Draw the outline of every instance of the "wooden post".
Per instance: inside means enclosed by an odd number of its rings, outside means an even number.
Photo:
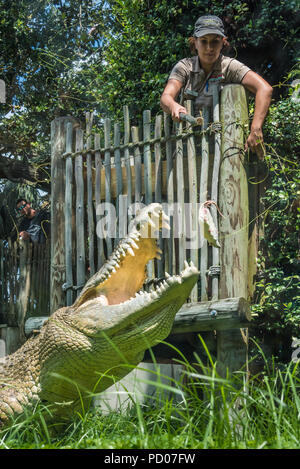
[[[68,221],[65,224],[65,265],[66,263],[65,276],[66,282],[69,286],[73,285],[73,277],[72,254],[72,240],[73,236],[72,229],[72,222],[71,224],[73,205],[72,201],[73,191],[73,164],[72,157],[70,156],[66,158],[66,174],[65,203],[65,219]],[[70,121],[66,126],[66,152],[72,153],[73,137],[73,126]],[[72,288],[68,288],[66,292],[66,305],[68,306],[73,303],[73,292]]]
[[[87,152],[86,159],[86,163],[87,167],[86,176],[87,198],[87,213],[88,235],[88,252],[89,272],[89,276],[94,275],[95,271],[95,264],[94,241],[95,228],[94,224],[93,201],[93,184],[92,175],[93,167],[92,154]],[[86,145],[88,150],[92,150],[92,139],[91,135],[93,123],[93,113],[86,113],[86,133],[88,134],[87,141]]]
[[[247,299],[248,259],[248,224],[249,220],[247,176],[243,165],[244,159],[244,133],[245,127],[248,123],[248,110],[245,90],[242,85],[225,85],[221,93],[221,121],[223,125],[222,140],[222,154],[219,179],[219,206],[224,217],[220,217],[220,224],[219,228],[221,245],[220,256],[220,262],[221,270],[219,286],[219,298],[242,297]],[[219,373],[223,376],[227,373],[241,369],[247,362],[247,344],[245,339],[246,335],[241,329],[217,332]]]
[[[191,241],[190,252],[190,258],[194,265],[198,267],[198,222],[197,199],[198,190],[197,183],[197,175],[196,152],[195,139],[193,134],[187,140],[187,156],[188,164],[189,186],[189,202],[191,209],[189,214],[190,234]],[[197,282],[191,293],[190,298],[192,302],[196,302],[198,299],[198,287]],[[188,113],[193,115],[193,107],[191,101],[187,101],[186,106]],[[191,125],[187,124],[187,130],[191,130]]]
[[[52,121],[51,126],[51,251],[50,284],[50,314],[65,305],[65,294],[61,287],[65,281],[65,231],[64,227],[65,217],[64,213],[65,195],[65,162],[61,155],[65,152],[66,128],[67,123],[71,122],[74,127],[79,125],[78,121],[70,117],[60,117]]]

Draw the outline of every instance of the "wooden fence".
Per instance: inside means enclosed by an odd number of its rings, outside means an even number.
[[[71,117],[56,118],[51,125],[51,198],[51,252],[49,244],[36,246],[25,242],[0,245],[0,338],[5,339],[12,333],[11,346],[7,347],[8,354],[24,339],[24,322],[27,317],[46,316],[61,307],[72,304],[83,285],[102,265],[120,239],[126,234],[135,204],[162,203],[170,218],[171,236],[158,239],[163,252],[162,259],[149,264],[148,274],[150,278],[163,276],[165,271],[177,274],[184,266],[184,260],[193,261],[200,271],[199,282],[192,292],[189,301],[176,316],[173,329],[173,334],[183,334],[187,332],[216,331],[217,353],[218,363],[232,370],[238,369],[246,363],[247,336],[239,331],[241,327],[246,327],[250,318],[248,301],[253,293],[257,239],[255,228],[249,241],[249,205],[252,212],[251,217],[256,217],[254,197],[248,202],[248,185],[243,147],[248,118],[247,102],[244,88],[239,85],[225,85],[220,93],[217,84],[214,88],[212,107],[205,109],[203,125],[194,127],[187,123],[174,124],[167,114],[152,116],[149,110],[144,111],[141,127],[131,126],[128,108],[124,106],[124,117],[121,124],[106,118],[97,129],[93,124],[93,116],[88,112],[84,131],[80,122]],[[199,227],[199,208],[208,200],[215,202],[210,207],[213,220],[218,229],[219,248],[209,246]],[[31,333],[45,318],[38,318],[26,329]],[[193,115],[193,102],[186,102],[189,112]]]
[[[171,237],[159,239],[164,255],[149,272],[150,276],[160,277],[167,271],[172,274],[183,268],[185,259],[192,260],[201,272],[199,284],[191,294],[191,302],[235,296],[233,284],[239,284],[239,296],[247,297],[247,270],[248,224],[249,220],[247,179],[243,165],[243,139],[244,127],[247,122],[247,105],[243,86],[238,85],[227,85],[221,93],[221,119],[223,126],[221,139],[219,96],[217,86],[215,88],[213,108],[204,110],[204,126],[192,128],[189,123],[181,123],[174,126],[167,115],[158,115],[152,120],[150,111],[144,111],[142,127],[130,127],[128,108],[124,106],[124,120],[122,126],[108,119],[104,120],[102,129],[92,129],[92,118],[88,112],[85,132],[75,120],[68,118],[55,119],[52,124],[52,179],[53,183],[52,216],[52,248],[53,310],[65,304],[65,295],[58,292],[62,285],[67,293],[67,304],[71,304],[89,276],[99,269],[120,239],[125,235],[130,218],[128,208],[140,203],[161,202],[171,219]],[[198,221],[199,207],[208,200],[214,201],[210,208],[215,225],[219,227],[219,238],[222,248],[211,247],[201,237]],[[187,108],[193,113],[192,103],[187,101]],[[223,216],[218,215],[217,205]]]
[[[248,114],[245,90],[241,85],[225,85],[220,93],[217,85],[214,86],[212,109],[204,109],[204,121],[202,127],[193,127],[187,123],[174,124],[166,114],[152,117],[149,110],[143,111],[143,121],[140,127],[131,126],[128,108],[124,106],[124,116],[122,124],[105,118],[100,128],[94,128],[91,114],[87,113],[85,130],[78,121],[70,117],[54,119],[51,129],[52,148],[51,281],[51,311],[72,303],[87,279],[100,268],[126,230],[130,217],[128,208],[140,203],[147,204],[154,202],[162,203],[171,220],[171,237],[159,239],[164,256],[147,270],[149,277],[162,277],[167,270],[171,274],[183,269],[185,259],[192,260],[201,272],[198,284],[194,289],[189,300],[192,309],[199,303],[241,297],[247,299],[252,290],[253,278],[248,278],[248,234],[249,218],[248,185],[244,162],[244,134],[248,124]],[[206,240],[201,239],[198,221],[199,207],[208,200],[215,202],[210,207],[213,220],[219,231],[220,249],[209,246]],[[224,330],[224,343],[236,348],[236,355],[239,349],[233,339],[235,335],[232,330],[229,337]],[[193,115],[193,102],[186,102],[187,110]],[[223,356],[229,356],[225,346]],[[223,342],[221,332],[219,344]],[[210,327],[215,328],[213,320]]]
[[[49,315],[50,311],[50,243],[42,244],[33,244],[26,241],[22,241],[14,242],[2,240],[0,242],[0,323],[7,328],[15,329],[16,333],[13,338],[12,351],[25,340],[24,328],[25,320],[30,317],[45,315]]]

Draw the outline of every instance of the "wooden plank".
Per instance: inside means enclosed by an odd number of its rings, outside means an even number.
[[[155,202],[162,203],[162,154],[160,140],[154,144],[155,164],[154,192],[155,194]],[[158,245],[162,252],[161,259],[157,261],[157,275],[160,279],[164,274],[164,257],[163,244],[162,233],[160,232],[158,241]],[[162,133],[162,115],[157,115],[155,121],[155,139],[161,139]]]
[[[86,162],[87,170],[86,174],[87,196],[87,205],[88,243],[87,247],[88,249],[89,273],[90,276],[94,275],[95,271],[95,263],[94,242],[95,244],[94,236],[95,230],[94,221],[93,198],[93,190],[92,167],[92,154],[88,152],[86,156]],[[86,132],[88,135],[86,144],[88,149],[92,149],[92,140],[91,136],[93,121],[93,113],[86,113]]]
[[[218,204],[218,191],[219,175],[221,156],[221,133],[216,130],[214,137],[214,162],[212,175],[211,192],[211,200]],[[219,87],[217,83],[213,85],[213,123],[220,123],[220,116],[219,93]],[[212,299],[214,300],[218,299],[219,293],[219,279],[217,276],[213,276],[212,281]],[[219,255],[220,248],[212,247],[212,260],[213,266],[218,266],[220,262]],[[210,208],[213,220],[216,227],[218,227],[218,220],[217,207],[212,204]]]
[[[140,203],[142,198],[142,183],[143,179],[142,174],[142,163],[140,150],[139,146],[135,146],[134,149],[134,168],[133,166],[134,174],[134,185],[135,193],[134,191],[135,199],[135,203]],[[133,127],[131,128],[132,140],[133,143],[137,143],[139,140],[138,131],[138,127]],[[128,189],[127,192],[128,194]]]
[[[111,191],[111,154],[109,150],[106,150],[104,155],[105,173],[105,201],[107,204],[111,204],[111,200],[112,196]],[[111,138],[110,134],[111,130],[111,120],[107,118],[104,121],[104,132],[105,148],[109,148],[111,145]],[[111,217],[108,217],[108,233],[106,237],[107,255],[109,257],[112,252],[112,237],[111,239],[112,232]]]
[[[167,197],[167,206],[169,210],[167,214],[170,218],[170,231],[169,236],[166,241],[167,252],[167,256],[165,256],[166,262],[166,269],[172,276],[176,271],[176,267],[175,248],[173,232],[174,232],[174,220],[173,213],[171,213],[170,208],[174,206],[174,165],[173,161],[172,140],[170,139],[171,133],[171,120],[170,115],[164,113],[164,133],[166,140],[166,161],[162,161],[162,191]],[[165,170],[166,172],[166,188],[164,192],[164,176]],[[166,166],[166,170],[164,168]]]
[[[144,165],[144,171],[145,203],[147,205],[152,203],[152,168],[153,168],[151,160],[151,147],[149,142],[151,138],[151,113],[148,109],[143,112],[143,133],[144,147],[143,151]],[[148,278],[153,278],[155,270],[154,269],[154,262],[150,261],[147,265],[147,272]]]
[[[101,191],[105,184],[104,179],[102,182],[101,175],[101,170],[104,174],[104,170],[102,170],[102,163],[100,151],[95,151],[95,178],[94,189],[96,209],[96,222],[97,244],[97,269],[99,270],[105,261],[103,241],[102,233],[98,232],[98,228],[101,224],[98,224],[100,217],[97,209],[101,203]],[[100,149],[100,134],[95,134],[94,143],[95,150]]]
[[[248,258],[248,191],[247,176],[243,165],[244,149],[243,133],[244,125],[248,123],[248,112],[246,96],[244,87],[240,85],[225,85],[221,93],[221,120],[223,124],[222,141],[222,158],[219,179],[219,206],[224,217],[220,217],[219,227],[221,243],[220,262],[221,268],[219,297],[223,298],[237,296],[247,298]],[[228,372],[236,371],[247,364],[247,334],[242,331],[224,331],[217,334],[219,372],[223,377]],[[236,150],[240,148],[240,153]]]
[[[174,234],[178,239],[178,269],[181,271],[184,267],[184,262],[186,259],[186,250],[185,235],[186,231],[185,224],[185,203],[184,197],[185,193],[184,180],[184,169],[183,146],[183,142],[181,138],[176,139],[176,190],[177,194],[176,215],[176,221],[174,218],[174,224],[176,225],[176,229],[174,225]],[[182,134],[182,122],[177,125],[177,134]]]
[[[123,210],[125,207],[125,202],[127,202],[126,212],[128,211],[128,207],[131,206],[133,198],[132,194],[134,189],[132,179],[132,173],[131,169],[133,161],[130,156],[129,148],[125,148],[124,152],[124,156],[126,172],[127,191],[126,192],[127,199],[122,199]],[[123,106],[124,122],[124,144],[127,145],[130,140],[130,121],[129,110],[128,106]],[[130,221],[130,216],[128,212],[127,214],[128,224]]]
[[[176,315],[172,329],[171,334],[217,330],[225,330],[233,328],[238,328],[249,325],[251,318],[250,308],[248,303],[244,298],[239,297],[235,298],[228,298],[220,300],[194,303],[184,304],[180,310]]]
[[[119,240],[119,233],[120,219],[119,221],[120,213],[119,204],[122,193],[122,180],[121,157],[121,153],[119,148],[120,144],[120,127],[119,123],[114,123],[114,148],[115,146],[114,154],[116,173],[116,183],[117,187],[116,200],[116,213],[117,219],[116,234],[115,243],[117,244]]]
[[[207,199],[208,183],[209,154],[209,136],[205,133],[202,138],[201,170],[200,181],[200,189],[199,200],[200,204],[204,203]],[[200,240],[201,250],[200,268],[201,288],[201,301],[207,301],[207,275],[206,275],[208,264],[208,249],[207,240],[202,237]],[[209,122],[209,112],[208,108],[203,108],[203,132],[207,129]]]
[[[146,143],[151,139],[151,113],[148,109],[143,112],[143,128],[144,150],[144,176],[145,198],[145,205],[152,203],[152,174],[151,167],[152,169],[151,158],[151,150],[150,143]]]
[[[73,161],[71,156],[66,158],[66,174],[65,197],[65,252],[66,274],[65,278],[67,285],[73,286],[73,277],[72,254],[72,218],[73,202],[72,198],[73,192]],[[73,126],[70,121],[66,126],[66,152],[72,152],[73,144]],[[73,303],[73,292],[72,288],[66,290],[66,305],[68,306]]]
[[[248,190],[247,175],[243,163],[243,130],[242,125],[248,122],[247,102],[244,88],[240,85],[225,85],[222,91],[221,98],[222,102],[221,115],[221,121],[224,122],[222,148],[222,161],[220,169],[220,179],[219,206],[224,217],[220,217],[220,236],[222,240],[222,247],[220,259],[222,270],[220,281],[220,294],[222,298],[233,296],[232,292],[239,292],[239,296],[247,297],[247,282],[248,262],[247,258],[249,213],[248,206]],[[242,149],[239,153],[236,148]],[[239,125],[236,125],[237,120]]]
[[[77,286],[83,286],[86,280],[85,243],[84,204],[84,191],[83,168],[83,162],[82,155],[78,154],[75,159],[75,171],[76,193],[76,282]],[[80,152],[83,148],[83,131],[80,129],[76,129],[76,140],[75,151]],[[77,297],[81,291],[77,290]]]
[[[198,219],[197,200],[198,194],[197,179],[197,175],[196,152],[194,135],[192,134],[187,140],[188,175],[189,205],[189,210],[188,212],[189,216],[190,242],[189,240],[190,248],[190,259],[198,269],[198,249],[199,245],[198,236]],[[198,285],[196,284],[191,292],[190,298],[192,302],[196,302],[198,299]],[[192,101],[187,101],[186,108],[189,114],[193,115]],[[191,131],[191,125],[187,123],[187,130]]]

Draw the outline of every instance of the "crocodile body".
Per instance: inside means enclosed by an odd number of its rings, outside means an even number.
[[[147,292],[142,290],[146,277],[146,265],[152,258],[159,258],[160,252],[156,243],[158,229],[167,226],[167,218],[163,213],[160,204],[152,204],[142,210],[129,234],[118,246],[103,267],[95,275],[90,278],[72,306],[59,309],[46,322],[37,336],[29,339],[18,351],[7,357],[0,373],[0,426],[8,424],[13,416],[24,412],[24,407],[30,406],[39,401],[51,404],[56,418],[69,418],[74,412],[90,402],[92,394],[101,392],[126,375],[142,360],[145,350],[163,340],[169,335],[175,315],[189,295],[198,278],[198,272],[195,266],[186,264],[185,269],[177,276],[167,276],[153,290]]]

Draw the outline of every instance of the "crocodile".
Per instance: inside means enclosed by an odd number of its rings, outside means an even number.
[[[25,408],[32,407],[39,402],[49,404],[54,419],[65,421],[84,407],[88,407],[94,394],[101,392],[123,377],[142,361],[145,351],[165,339],[170,333],[175,315],[187,299],[198,278],[199,273],[195,266],[186,262],[183,271],[177,275],[168,274],[148,291],[144,287],[147,276],[147,265],[152,259],[159,258],[162,252],[157,245],[158,232],[164,228],[169,229],[168,218],[164,213],[161,205],[155,203],[143,208],[135,219],[127,236],[120,242],[107,261],[96,274],[89,279],[73,304],[59,309],[48,318],[37,335],[28,339],[15,353],[7,356],[0,372],[0,424],[5,427],[19,414],[24,414]]]

